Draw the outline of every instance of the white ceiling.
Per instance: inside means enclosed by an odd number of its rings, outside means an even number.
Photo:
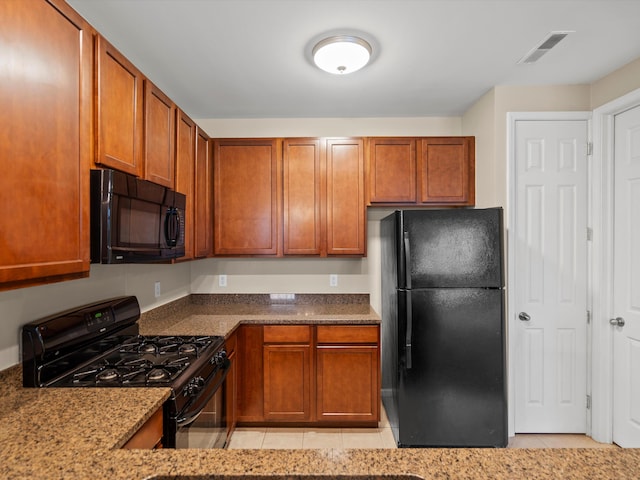
[[[193,118],[347,117],[459,116],[494,85],[589,84],[640,56],[640,0],[66,0]],[[310,51],[317,40],[336,33],[359,34],[374,46],[373,62],[360,71],[348,76],[329,75],[312,66]],[[516,62],[553,30],[575,30],[535,64],[525,65]]]

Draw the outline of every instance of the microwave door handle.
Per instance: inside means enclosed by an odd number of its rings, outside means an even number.
[[[167,245],[171,247],[176,246],[178,242],[180,229],[179,227],[181,221],[179,212],[176,208],[172,207],[167,210],[165,218],[165,223],[164,227],[165,233],[165,240]]]

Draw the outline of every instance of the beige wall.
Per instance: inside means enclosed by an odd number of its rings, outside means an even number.
[[[462,119],[462,134],[466,136],[476,136],[476,206],[482,208],[502,205],[496,196],[498,179],[497,170],[495,136],[495,90],[491,89],[474,104],[464,115]]]
[[[640,87],[640,57],[626,65],[602,78],[592,84],[591,93],[591,109],[594,110],[599,107]]]
[[[461,135],[461,117],[403,117],[401,118],[284,118],[262,119],[199,119],[195,121],[212,137],[223,138],[248,137],[310,137],[373,136],[430,136]]]
[[[497,86],[478,100],[462,117],[462,130],[464,135],[475,135],[477,147],[477,206],[502,206],[508,208],[508,188],[507,129],[507,112],[577,111],[590,111],[590,85],[560,85],[558,86]],[[508,212],[505,212],[505,222],[508,218]]]
[[[0,332],[0,370],[19,362],[20,329],[24,324],[63,310],[95,301],[123,295],[137,295],[143,312],[189,294],[190,288],[190,264],[186,262],[173,265],[92,265],[89,278],[0,292]],[[155,281],[161,281],[161,296],[155,299],[154,292]]]

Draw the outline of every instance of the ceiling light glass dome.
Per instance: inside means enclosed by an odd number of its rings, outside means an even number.
[[[364,67],[369,61],[372,52],[370,44],[361,38],[353,36],[344,35],[340,35],[323,39],[314,47],[312,53],[315,64],[321,69],[331,74],[342,75],[352,73]]]

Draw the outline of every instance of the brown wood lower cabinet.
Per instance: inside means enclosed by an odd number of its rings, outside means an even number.
[[[122,448],[125,449],[151,449],[162,448],[163,424],[163,410],[162,407],[157,410],[127,442]]]
[[[311,326],[303,325],[282,326],[278,325],[266,325],[264,329],[263,361],[264,365],[264,412],[265,420],[284,421],[298,421],[303,422],[311,420]]]
[[[238,369],[236,348],[237,344],[237,334],[235,331],[225,342],[225,347],[228,358],[231,363],[224,385],[225,418],[225,422],[227,430],[227,442],[228,442],[237,424],[237,373]]]
[[[379,339],[379,327],[372,325],[328,325],[317,327],[316,361],[317,365],[316,378],[317,398],[316,419],[320,422],[352,422],[377,425],[379,418],[380,394]]]
[[[329,422],[372,422],[376,425],[379,419],[378,374],[378,346],[357,345],[349,346],[342,345],[336,346],[323,345],[317,347],[317,404],[316,417],[318,421]]]
[[[376,426],[379,420],[380,392],[380,372],[379,325],[244,325],[239,328],[236,358],[238,362],[238,383],[237,414],[238,424],[310,424],[340,426]]]

